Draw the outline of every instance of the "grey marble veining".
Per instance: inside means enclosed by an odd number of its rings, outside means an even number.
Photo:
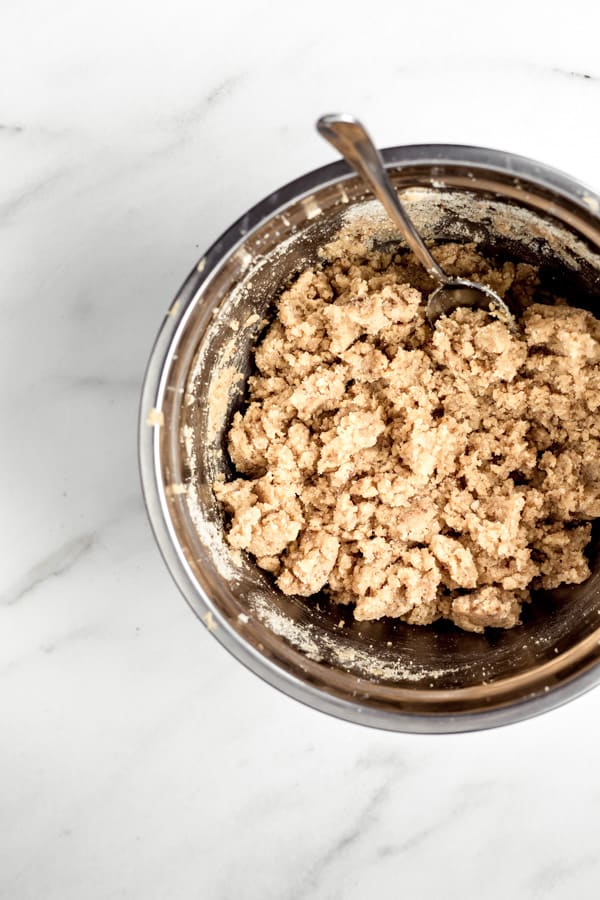
[[[78,536],[62,545],[35,564],[24,574],[20,582],[12,587],[4,595],[0,596],[0,605],[10,606],[17,603],[49,578],[57,578],[66,574],[77,561],[89,551],[94,542],[94,535],[89,533]]]
[[[237,217],[275,187],[334,157],[314,133],[313,120],[323,112],[347,108],[366,119],[382,146],[433,141],[488,145],[538,158],[600,188],[597,37],[600,11],[578,0],[566,7],[506,3],[492,12],[478,3],[380,6],[368,17],[362,5],[307,2],[278,11],[268,2],[204,5],[181,0],[142,9],[135,0],[48,4],[29,0],[0,8],[0,311],[2,468],[0,607],[0,896],[4,900],[138,900],[308,900],[379,898],[597,898],[600,881],[598,742],[600,735],[599,690],[547,716],[495,732],[430,738],[373,732],[322,716],[275,692],[228,656],[194,618],[169,579],[153,542],[139,492],[136,459],[137,397],[150,346],[178,286],[207,246]]]

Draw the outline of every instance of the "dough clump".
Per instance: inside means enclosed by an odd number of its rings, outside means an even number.
[[[424,318],[425,299],[434,286],[409,252],[394,253],[336,242],[325,247],[323,265],[304,271],[278,299],[277,314],[255,351],[256,374],[249,378],[246,411],[235,413],[228,438],[230,456],[241,477],[214,485],[215,494],[229,515],[227,539],[232,547],[251,553],[284,593],[308,597],[325,590],[333,602],[353,604],[356,620],[370,620],[390,616],[424,626],[443,616],[465,630],[481,632],[487,627],[511,628],[519,623],[522,604],[530,599],[530,590],[582,582],[591,574],[585,552],[591,536],[591,521],[600,515],[600,416],[600,323],[589,312],[559,302],[536,303],[537,271],[526,263],[493,265],[470,244],[444,244],[433,251],[448,273],[484,282],[502,295],[518,300],[523,309],[518,336],[483,310],[459,309],[430,328]]]

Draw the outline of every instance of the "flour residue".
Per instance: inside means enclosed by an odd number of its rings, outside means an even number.
[[[312,661],[336,663],[342,668],[364,677],[387,681],[400,681],[417,682],[427,679],[445,677],[458,671],[457,667],[446,667],[442,669],[433,669],[423,666],[410,664],[404,659],[393,659],[380,657],[372,648],[362,649],[345,642],[342,636],[327,632],[313,624],[307,623],[299,624],[276,608],[264,595],[257,592],[248,596],[248,602],[251,609],[264,625],[275,634],[283,638]]]
[[[209,393],[208,422],[207,437],[213,441],[223,424],[233,389],[238,389],[245,376],[234,366],[227,366],[217,371]]]

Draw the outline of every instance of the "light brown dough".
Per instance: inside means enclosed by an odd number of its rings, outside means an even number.
[[[324,267],[307,270],[279,297],[278,314],[255,351],[257,373],[249,379],[248,406],[234,417],[229,436],[229,453],[241,477],[213,487],[231,518],[227,539],[233,547],[249,551],[285,593],[310,596],[326,588],[333,602],[354,604],[357,620],[394,616],[422,626],[444,616],[465,630],[482,632],[486,626],[509,628],[517,624],[530,588],[582,582],[590,574],[585,554],[593,519],[600,516],[599,434],[600,380],[600,323],[587,311],[559,304],[550,306],[534,303],[537,278],[532,266],[508,263],[494,268],[470,245],[445,244],[434,252],[450,274],[483,280],[504,295],[511,290],[526,307],[517,337],[486,312],[460,309],[430,330],[424,319],[424,298],[433,286],[410,254],[393,254],[346,246],[340,239],[326,248]]]

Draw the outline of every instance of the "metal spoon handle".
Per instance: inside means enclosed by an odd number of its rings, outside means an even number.
[[[350,166],[368,183],[377,199],[382,203],[409,246],[429,274],[441,284],[447,284],[451,280],[433,258],[406,212],[387,174],[380,154],[363,125],[353,117],[345,114],[329,114],[320,118],[317,123],[317,130],[328,142],[334,146]]]

